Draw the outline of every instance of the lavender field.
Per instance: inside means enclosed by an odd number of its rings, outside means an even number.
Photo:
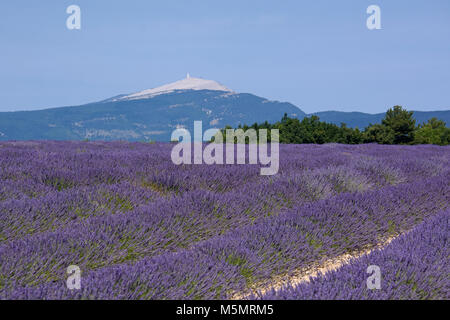
[[[172,143],[92,142],[0,142],[0,299],[225,299],[253,297],[267,299],[450,299],[449,258],[450,148],[437,146],[327,145],[280,145],[280,172],[272,176],[260,176],[260,165],[173,165],[170,156]],[[389,239],[394,239],[391,243],[311,282],[258,294],[262,288],[276,287],[277,281],[321,265],[327,260],[376,248]],[[379,265],[383,276],[381,290],[372,291],[366,288],[366,267],[371,264]],[[67,269],[71,265],[78,265],[82,271],[81,290],[69,290],[66,285]]]

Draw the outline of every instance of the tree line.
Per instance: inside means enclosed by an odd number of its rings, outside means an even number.
[[[317,116],[306,117],[301,120],[289,117],[285,113],[281,121],[271,124],[267,122],[250,125],[239,125],[237,129],[244,129],[242,130],[255,129],[257,133],[259,129],[267,129],[269,142],[271,137],[270,130],[275,129],[279,129],[279,135],[280,143],[304,144],[309,143],[319,144],[330,143],[355,144],[368,143],[391,144],[402,144],[406,145],[415,144],[425,144],[450,145],[450,128],[447,127],[445,122],[436,118],[429,119],[426,123],[416,125],[416,121],[413,117],[413,112],[407,110],[400,106],[395,106],[386,112],[385,116],[381,123],[377,124],[371,124],[363,130],[357,128],[349,128],[344,122],[339,126],[335,124],[324,122]],[[225,142],[226,140],[226,129],[233,129],[230,125],[221,130]]]

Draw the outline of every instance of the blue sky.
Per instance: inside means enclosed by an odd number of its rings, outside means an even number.
[[[271,99],[291,102],[307,112],[330,110],[378,113],[396,104],[415,110],[450,110],[450,0],[419,1],[393,0],[290,1],[178,0],[152,1],[60,0],[30,1],[16,0],[0,2],[0,111],[29,110],[57,106],[76,105],[99,100],[122,93],[129,93],[179,80],[188,72],[193,76],[216,80],[238,92],[248,92]],[[382,30],[368,30],[366,26],[366,8],[372,4],[380,5]],[[71,3],[81,7],[81,30],[67,30],[66,25],[66,9]]]

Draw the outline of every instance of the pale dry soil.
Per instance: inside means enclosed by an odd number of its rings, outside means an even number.
[[[292,274],[273,278],[270,285],[264,284],[254,286],[246,292],[239,292],[231,296],[231,300],[237,300],[248,299],[253,295],[262,295],[273,290],[278,291],[289,285],[294,286],[294,287],[302,283],[310,282],[314,278],[336,270],[352,261],[370,253],[376,250],[381,250],[391,243],[397,236],[393,237],[390,237],[381,242],[376,246],[369,249],[362,250],[358,252],[348,253],[342,255],[311,266],[310,267],[297,270]]]

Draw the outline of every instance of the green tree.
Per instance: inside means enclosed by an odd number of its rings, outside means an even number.
[[[363,141],[366,143],[370,143],[375,142],[381,144],[393,144],[395,139],[395,135],[394,131],[390,128],[384,125],[380,124],[373,124],[375,125],[370,125],[364,130],[363,137]]]
[[[336,136],[335,137],[335,142],[339,143],[348,144],[358,144],[363,142],[363,135],[361,131],[356,127],[355,129],[349,128],[345,123],[341,123],[341,125]]]
[[[402,108],[402,107],[397,105],[387,111],[385,117],[382,121],[382,125],[388,128],[393,132],[394,136],[393,144],[408,144],[414,141],[415,124],[415,120],[413,117],[413,112]],[[391,134],[389,130],[385,133]]]
[[[419,144],[429,144],[446,145],[450,144],[450,128],[447,128],[445,122],[436,118],[428,119],[428,122],[423,124],[419,126],[415,133],[415,138],[414,143]]]

